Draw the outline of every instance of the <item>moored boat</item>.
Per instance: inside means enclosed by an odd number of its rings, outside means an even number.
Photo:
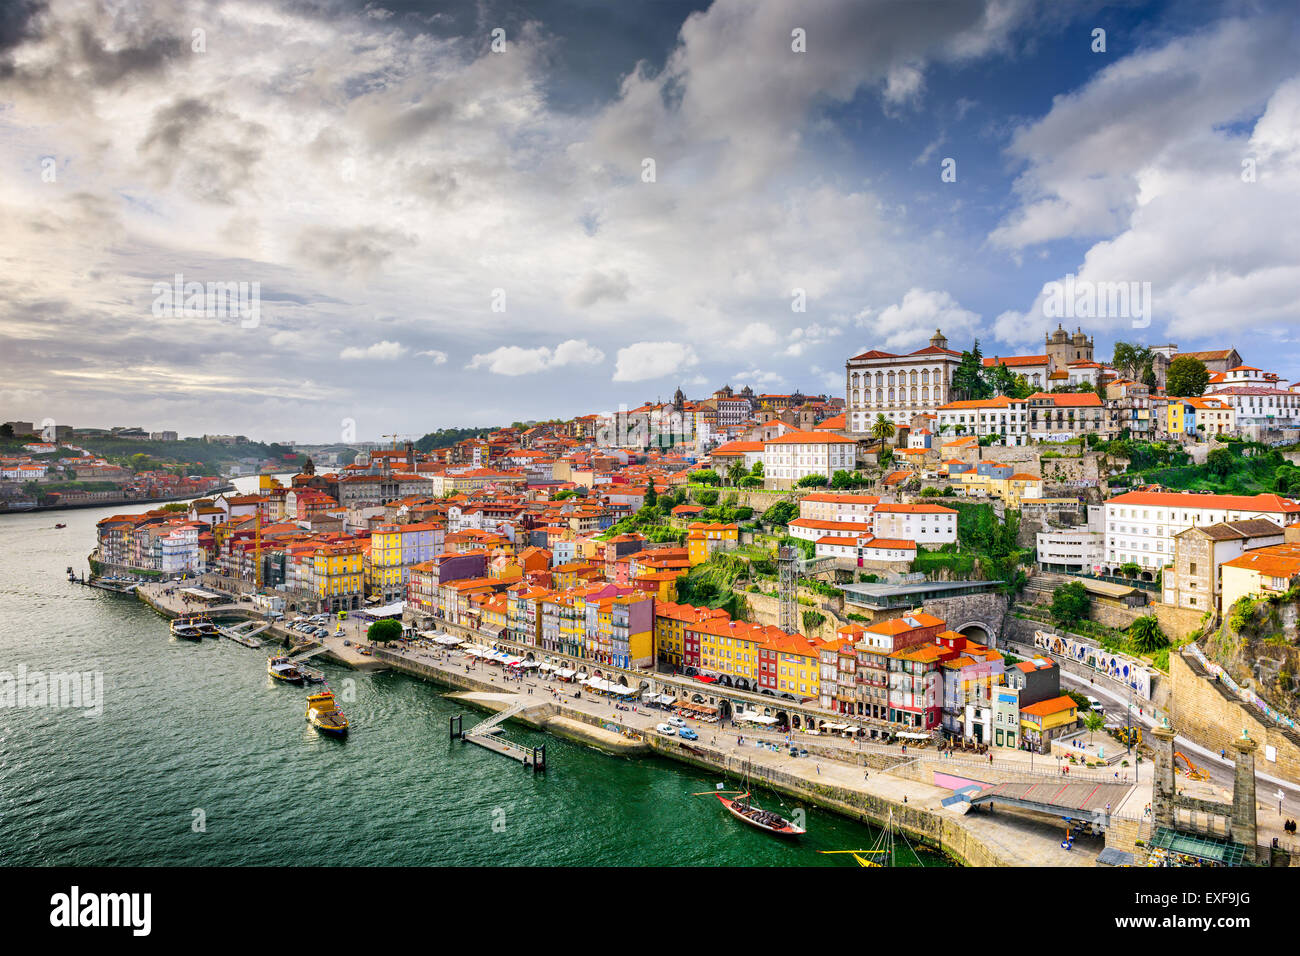
[[[280,656],[273,656],[268,659],[267,671],[272,678],[287,683],[302,684],[303,678],[297,666],[288,657]]]
[[[797,826],[774,812],[763,810],[748,801],[750,795],[748,790],[732,800],[721,793],[716,794],[721,803],[737,818],[757,828],[776,835],[787,837],[796,837],[805,833],[805,829]]]
[[[333,692],[326,690],[308,696],[306,718],[315,728],[323,733],[334,736],[345,736],[348,731],[349,723],[342,711],[337,709]]]
[[[219,631],[215,623],[200,615],[192,615],[175,618],[170,625],[170,632],[177,637],[192,640],[198,640],[204,637],[214,637],[219,635]]]

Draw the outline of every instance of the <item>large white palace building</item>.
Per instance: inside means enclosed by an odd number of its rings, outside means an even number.
[[[937,330],[927,347],[902,355],[873,350],[852,357],[846,363],[846,429],[854,435],[866,435],[880,413],[897,425],[907,425],[918,414],[936,414],[938,407],[950,401],[949,392],[953,374],[960,361],[960,352],[949,349],[947,339]]]

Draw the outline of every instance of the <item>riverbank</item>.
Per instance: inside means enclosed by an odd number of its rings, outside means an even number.
[[[182,495],[144,498],[124,496],[113,496],[91,500],[52,505],[35,505],[29,508],[0,508],[0,515],[79,510],[91,508],[112,508],[126,506],[143,506],[181,501],[191,501],[196,499],[192,492]],[[209,490],[203,497],[235,491],[235,485],[227,484]]]
[[[627,757],[649,752],[700,769],[721,773],[725,780],[749,781],[802,803],[876,826],[892,825],[912,839],[969,866],[1090,866],[1103,846],[1102,840],[1085,838],[1071,852],[1061,849],[1062,827],[1006,809],[971,811],[964,815],[942,806],[951,790],[877,769],[869,771],[837,761],[790,757],[786,749],[771,750],[727,728],[690,721],[700,738],[690,742],[656,732],[653,727],[667,716],[663,711],[632,710],[598,698],[573,698],[571,686],[535,678],[527,681],[508,681],[485,665],[472,663],[447,653],[379,649],[374,653],[395,671],[462,691],[449,697],[495,713],[521,700],[536,700],[512,720]]]

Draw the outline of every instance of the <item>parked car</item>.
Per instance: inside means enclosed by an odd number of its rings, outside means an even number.
[[[662,723],[656,726],[656,730],[660,733],[666,736],[674,736],[676,733],[676,729],[668,723]]]
[[[1104,714],[1104,706],[1101,701],[1094,697],[1089,695],[1085,695],[1092,711],[1094,711],[1100,714]]]
[[[698,735],[694,730],[687,728],[683,728],[678,731],[678,735],[681,739],[688,740],[698,740]]]
[[[683,727],[687,726],[686,721],[677,716],[671,716],[667,722],[675,727]]]

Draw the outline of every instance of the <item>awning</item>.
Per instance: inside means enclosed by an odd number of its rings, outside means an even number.
[[[562,669],[556,672],[559,677],[566,679],[572,678],[577,675],[574,670],[565,668],[567,669]]]
[[[736,719],[758,724],[767,725],[771,725],[777,723],[777,718],[766,715],[762,715],[754,713],[745,713],[737,715]]]

